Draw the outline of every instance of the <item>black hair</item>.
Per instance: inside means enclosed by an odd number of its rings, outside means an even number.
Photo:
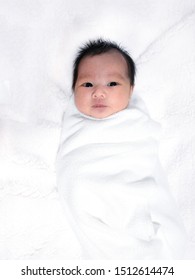
[[[112,50],[115,50],[122,54],[122,55],[125,59],[127,63],[128,69],[128,73],[130,80],[131,85],[134,85],[135,80],[136,68],[135,64],[133,60],[127,51],[122,47],[116,43],[108,40],[104,40],[100,38],[100,39],[89,41],[80,48],[76,57],[74,61],[73,67],[73,71],[72,90],[74,91],[75,86],[78,76],[78,71],[79,65],[82,59],[88,56],[93,56],[101,54],[106,53]]]

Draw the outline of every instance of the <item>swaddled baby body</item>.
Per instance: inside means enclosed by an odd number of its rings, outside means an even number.
[[[142,102],[136,97],[131,98],[134,85],[135,65],[129,54],[114,43],[98,40],[89,43],[81,50],[75,62],[73,85],[74,94],[71,98],[68,108],[64,116],[59,150],[57,160],[57,179],[59,192],[67,215],[80,243],[83,253],[83,259],[146,259],[181,258],[185,244],[185,234],[175,204],[171,197],[158,160],[158,141],[159,125],[150,118]]]

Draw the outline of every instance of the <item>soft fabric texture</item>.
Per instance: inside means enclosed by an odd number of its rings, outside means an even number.
[[[97,0],[57,0],[53,1],[43,0],[20,1],[0,0],[0,116],[0,259],[16,260],[21,259],[53,259],[79,259],[80,249],[76,252],[77,243],[74,234],[69,228],[59,200],[59,195],[56,186],[55,160],[58,147],[62,121],[62,116],[65,111],[70,92],[72,75],[72,63],[78,48],[87,40],[102,37],[116,41],[127,49],[136,62],[137,70],[135,89],[146,104],[153,119],[162,125],[162,136],[159,144],[160,158],[168,180],[171,192],[178,206],[189,237],[191,242],[186,258],[195,260],[195,178],[194,174],[195,158],[195,78],[195,2],[191,0],[138,0]]]
[[[57,184],[64,208],[72,227],[78,238],[83,252],[82,258],[91,259],[141,259],[182,258],[185,245],[185,235],[178,212],[167,187],[166,180],[161,169],[158,158],[158,140],[160,127],[157,123],[151,120],[143,103],[139,97],[133,97],[127,109],[103,119],[97,119],[84,115],[77,110],[74,104],[74,97],[71,98],[68,108],[64,116],[60,144],[57,159]]]

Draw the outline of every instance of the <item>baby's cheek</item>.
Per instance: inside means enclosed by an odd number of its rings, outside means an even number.
[[[78,110],[82,113],[88,115],[90,112],[90,107],[87,101],[86,101],[82,99],[75,99],[75,104]]]

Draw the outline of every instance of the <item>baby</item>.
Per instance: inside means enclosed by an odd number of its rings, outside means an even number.
[[[74,64],[72,89],[74,93],[70,100],[69,106],[64,115],[62,131],[57,160],[57,177],[58,187],[67,216],[80,243],[83,259],[143,259],[182,258],[183,250],[185,246],[185,233],[176,208],[167,187],[166,180],[161,169],[158,159],[158,141],[159,125],[150,118],[142,101],[132,97],[135,74],[135,65],[131,57],[125,50],[115,43],[99,39],[87,43],[79,52]]]
[[[88,44],[87,48],[81,50],[79,55],[75,61],[74,75],[72,88],[74,92],[75,103],[79,111],[89,116],[96,118],[104,118],[109,116],[126,108],[127,107],[133,91],[135,71],[135,65],[130,56],[116,45],[102,41],[98,41],[95,43]]]

